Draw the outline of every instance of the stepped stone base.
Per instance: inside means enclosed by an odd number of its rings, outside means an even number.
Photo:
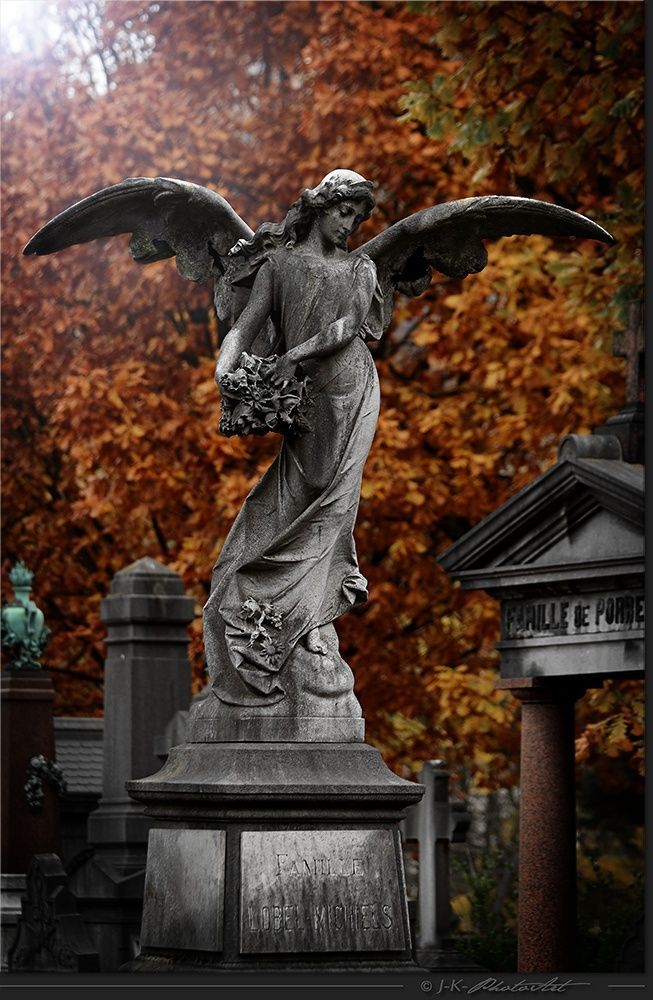
[[[422,797],[422,786],[400,779],[385,766],[378,751],[362,743],[190,743],[172,749],[164,768],[152,777],[127,783],[129,793],[144,804],[153,824],[149,840],[140,953],[123,971],[259,971],[263,970],[414,971],[399,831],[403,811]]]

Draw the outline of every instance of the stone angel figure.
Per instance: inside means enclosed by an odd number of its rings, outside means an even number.
[[[379,407],[379,381],[366,341],[380,338],[391,317],[394,292],[417,296],[427,288],[433,268],[456,279],[481,271],[488,261],[483,241],[511,234],[565,235],[614,242],[606,230],[574,211],[532,199],[498,196],[469,198],[431,207],[403,219],[352,252],[347,241],[374,206],[373,184],[354,171],[338,168],[298,198],[280,224],[264,223],[254,233],[221,196],[202,187],[172,178],[132,178],[91,195],[48,222],[27,244],[24,254],[46,254],[100,237],[131,232],[130,253],[141,264],[176,255],[179,273],[196,281],[214,278],[216,310],[234,322],[220,349],[215,377],[223,396],[222,428],[227,434],[281,430],[282,442],[276,459],[245,500],[215,565],[210,596],[204,610],[204,633],[210,693],[191,713],[191,740],[361,740],[363,724],[350,669],[339,654],[334,621],[367,597],[366,581],[359,569],[353,537],[363,469],[375,432]]]

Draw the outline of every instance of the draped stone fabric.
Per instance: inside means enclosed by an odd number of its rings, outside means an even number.
[[[358,567],[353,537],[364,464],[374,436],[379,408],[378,376],[364,338],[381,335],[382,301],[374,263],[364,255],[327,260],[299,248],[283,248],[271,252],[261,268],[268,268],[272,291],[272,320],[278,335],[277,352],[282,354],[336,323],[358,334],[345,346],[329,355],[303,361],[302,369],[311,379],[311,430],[301,436],[284,436],[278,456],[246,499],[214,568],[211,594],[204,610],[207,665],[215,693],[221,701],[237,706],[269,706],[285,699],[284,678],[296,647],[312,628],[326,626],[367,596],[366,581]],[[304,646],[298,659],[307,658]]]

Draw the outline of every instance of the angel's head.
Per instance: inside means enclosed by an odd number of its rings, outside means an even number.
[[[308,237],[315,225],[325,229],[334,242],[345,245],[348,237],[371,213],[375,203],[372,183],[356,172],[346,169],[337,169],[328,173],[316,187],[304,190],[290,208],[282,224],[263,223],[250,241],[240,241],[232,251],[234,255],[242,255],[246,258],[256,258],[260,253],[277,246],[293,246],[301,243]]]
[[[305,213],[314,215],[324,211],[344,201],[355,201],[360,202],[362,211],[360,222],[368,218],[375,204],[375,199],[373,193],[373,183],[365,179],[360,173],[347,169],[339,168],[328,173],[316,187],[304,191],[293,207],[300,205]]]
[[[313,229],[317,227],[326,239],[336,245],[345,248],[349,237],[362,222],[369,217],[375,203],[372,191],[373,185],[361,175],[353,171],[345,169],[337,169],[327,174],[316,188],[305,190],[299,200],[295,204],[299,209],[303,225],[296,225],[296,231],[301,241],[300,230],[306,229],[306,235]]]

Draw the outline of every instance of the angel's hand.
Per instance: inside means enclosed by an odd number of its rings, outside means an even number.
[[[226,352],[220,355],[218,359],[215,371],[215,382],[222,395],[224,395],[227,377],[238,369],[238,362],[227,356]]]
[[[285,379],[291,378],[294,374],[298,363],[293,356],[291,350],[285,354],[278,357],[275,363],[274,372],[275,375],[280,378]]]
[[[232,370],[233,366],[230,362],[232,360],[228,355],[228,351],[221,351],[217,361],[215,372],[215,382],[220,389],[224,378]]]

